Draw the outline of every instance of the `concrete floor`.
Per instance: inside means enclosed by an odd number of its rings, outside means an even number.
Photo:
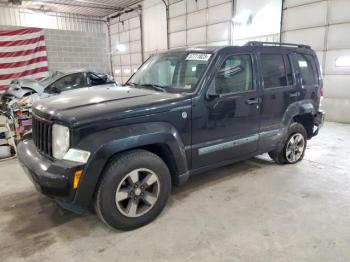
[[[311,141],[304,160],[297,165],[277,166],[264,156],[193,177],[185,186],[175,189],[166,208],[158,219],[149,225],[131,232],[114,232],[109,230],[92,214],[81,216],[61,212],[54,202],[37,193],[15,160],[0,163],[0,261],[136,261],[279,261],[350,261],[350,125],[327,123],[318,137]]]

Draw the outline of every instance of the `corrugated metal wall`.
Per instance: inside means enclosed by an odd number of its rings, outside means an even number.
[[[350,0],[345,0],[286,0],[284,4],[282,31],[282,39],[286,42],[295,42],[309,44],[316,50],[324,73],[324,84],[325,98],[323,102],[323,107],[326,111],[328,120],[333,121],[350,123],[350,107],[350,93],[349,89],[350,75]],[[349,65],[337,64],[338,59],[344,59],[349,61]]]
[[[96,33],[106,32],[106,26],[104,22],[98,17],[90,17],[69,14],[51,13],[46,14],[18,8],[14,7],[10,7],[0,6],[0,25],[5,26],[13,26],[34,27],[38,27],[48,29],[55,29],[76,31],[85,32],[98,32]]]
[[[129,78],[138,68],[142,62],[141,32],[141,26],[139,14],[135,11],[126,15],[124,15],[111,21],[110,28],[111,53],[112,55],[112,65],[114,76],[119,83],[125,83]]]
[[[199,1],[193,0],[183,0],[181,1],[172,1],[169,7],[169,36],[170,48],[201,45],[227,45],[231,43],[232,22],[231,22],[233,10],[233,0],[203,0]]]
[[[127,14],[124,14],[117,18],[113,19],[110,23],[110,34],[113,72],[116,79],[121,83],[125,83],[129,78],[150,55],[167,49],[166,14],[166,9],[164,3],[160,0],[145,0],[142,5],[142,10],[135,11]]]
[[[143,25],[143,37],[144,57],[145,61],[150,55],[167,49],[167,29],[166,12],[166,8],[162,0],[145,0],[143,3],[142,15]]]
[[[233,20],[233,45],[242,45],[249,41],[280,42],[280,28],[281,18],[282,0],[235,0],[235,14]],[[241,21],[242,19],[247,21]]]

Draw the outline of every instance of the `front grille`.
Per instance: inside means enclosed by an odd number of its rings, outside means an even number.
[[[52,126],[50,122],[49,121],[40,119],[34,116],[33,115],[32,124],[32,132],[34,144],[35,144],[37,148],[40,152],[50,156],[52,155],[52,143],[51,145],[52,137]]]

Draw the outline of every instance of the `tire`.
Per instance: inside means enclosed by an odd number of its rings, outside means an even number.
[[[295,164],[299,162],[303,159],[305,152],[307,144],[307,133],[303,125],[294,121],[290,126],[288,130],[287,134],[283,142],[283,149],[268,152],[269,156],[278,164]],[[293,140],[297,144],[292,145]],[[294,151],[295,158],[293,158],[293,153]]]
[[[160,157],[146,150],[134,150],[119,155],[110,161],[104,173],[95,198],[95,211],[99,218],[107,225],[115,229],[124,230],[131,230],[146,225],[155,219],[161,212],[165,206],[169,197],[171,190],[171,176],[167,166]]]

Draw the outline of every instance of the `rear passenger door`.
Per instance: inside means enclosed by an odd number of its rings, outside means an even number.
[[[297,87],[295,78],[293,73],[290,55],[286,53],[279,53],[261,52],[259,56],[261,77],[262,89],[261,125],[260,130],[260,139],[259,148],[266,150],[271,147],[272,148],[279,139],[279,132],[282,127],[282,122],[284,114],[289,105],[295,102],[299,99],[299,92]]]

